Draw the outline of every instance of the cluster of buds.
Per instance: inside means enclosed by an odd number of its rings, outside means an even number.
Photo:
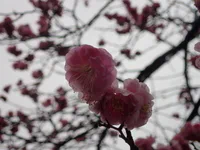
[[[176,134],[171,140],[169,145],[158,144],[156,150],[191,150],[190,145],[189,147],[190,141],[195,142],[200,142],[200,125],[199,123],[193,124],[192,125],[189,121],[188,123],[186,123],[179,133]],[[148,150],[152,150],[153,148],[152,146],[155,142],[155,138],[151,136],[150,137],[144,138],[140,138],[135,141],[135,143],[138,147],[140,149]]]
[[[116,31],[119,34],[125,34],[130,32],[133,24],[134,25],[138,27],[138,28],[142,30],[146,30],[155,34],[156,34],[157,29],[162,28],[165,26],[161,23],[159,24],[155,23],[151,24],[148,23],[149,19],[153,19],[156,15],[159,7],[160,7],[160,4],[155,2],[150,6],[148,6],[148,5],[143,8],[141,13],[138,12],[136,7],[132,7],[131,4],[132,3],[128,0],[123,0],[123,3],[127,10],[129,15],[127,16],[120,15],[116,13],[112,14],[110,14],[106,13],[105,16],[107,19],[112,20],[116,20],[117,23],[120,27],[121,28],[117,28]]]
[[[151,25],[148,24],[148,20],[154,18],[156,16],[158,9],[160,6],[160,4],[158,3],[154,3],[150,6],[148,6],[148,5],[143,8],[141,13],[138,13],[137,9],[136,7],[132,7],[130,1],[128,0],[124,0],[123,2],[129,14],[130,18],[131,21],[137,26],[141,29],[145,29],[151,32],[155,33],[157,28],[163,28],[163,24],[158,24],[160,25],[155,24],[151,24]]]
[[[20,121],[24,122],[28,122],[29,120],[28,116],[22,112],[21,111],[17,111],[17,115],[20,120]]]
[[[35,35],[32,31],[29,25],[20,25],[17,31],[19,32],[17,33],[21,36],[22,40],[26,40],[26,39],[35,37]]]
[[[157,149],[158,150],[192,150],[189,145],[189,143],[190,141],[195,142],[195,141],[200,142],[200,125],[199,123],[193,124],[192,124],[189,122],[185,124],[185,125],[180,132],[181,133],[176,134],[172,139],[170,142],[170,145],[164,146],[166,145],[158,144]]]
[[[55,97],[55,101],[57,104],[56,112],[57,111],[61,111],[62,110],[68,106],[67,100],[65,96],[58,96],[60,97]]]
[[[25,62],[20,60],[13,63],[13,68],[16,69],[20,70],[24,70],[28,69],[28,64]]]
[[[39,35],[44,36],[48,36],[49,34],[49,30],[51,26],[50,25],[50,21],[48,17],[44,16],[40,16],[40,18],[38,22],[37,22],[39,26]]]
[[[13,31],[14,33],[15,28],[13,24],[13,20],[9,17],[5,17],[3,22],[2,22],[0,26],[2,27],[0,27],[1,29],[0,28],[1,32],[6,32],[9,37],[12,37],[13,35]]]
[[[119,28],[117,28],[116,31],[118,34],[125,34],[130,32],[131,28],[131,24],[130,24],[131,22],[129,18],[128,17],[117,14],[118,13],[110,14],[106,13],[105,16],[107,19],[112,20],[116,20],[117,24],[121,27]]]
[[[34,88],[28,88],[27,86],[23,86],[20,90],[22,95],[24,95],[28,96],[33,99],[34,102],[37,102],[38,94],[36,89]]]
[[[54,46],[54,42],[52,41],[41,41],[39,44],[39,49],[43,50],[47,50],[51,47]]]
[[[33,5],[34,6],[37,8],[39,8],[41,10],[43,14],[47,16],[52,15],[62,16],[63,9],[61,5],[61,2],[58,0],[48,0],[44,1],[38,0],[30,0],[30,1]]]
[[[22,53],[22,51],[17,49],[17,47],[15,46],[9,46],[7,49],[8,52],[13,55],[16,56],[16,57],[21,55]]]

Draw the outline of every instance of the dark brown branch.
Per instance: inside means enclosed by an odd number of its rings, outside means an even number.
[[[107,134],[108,128],[105,128],[101,134],[100,135],[99,140],[97,146],[97,150],[101,150],[101,145]]]
[[[191,93],[191,89],[192,89],[190,85],[190,82],[188,70],[188,50],[186,47],[184,50],[185,55],[184,58],[184,75],[187,89],[191,102],[194,103],[193,97]]]
[[[156,59],[142,71],[140,73],[137,78],[141,81],[143,82],[144,81],[148,78],[164,64],[168,61],[175,55],[180,51],[186,48],[189,42],[196,37],[196,35],[198,32],[200,25],[200,17],[199,17],[193,22],[191,30],[188,33],[183,41],[176,47],[174,47],[165,53],[160,56]]]
[[[92,130],[94,129],[94,127],[90,129],[89,129],[82,133],[74,137],[69,137],[65,140],[62,141],[58,143],[55,143],[55,147],[58,149],[59,149],[67,143],[71,141],[72,140],[79,138],[86,135],[87,134]]]
[[[200,105],[200,98],[198,101],[194,106],[194,107],[192,111],[188,117],[186,121],[188,122],[193,120],[198,114],[198,112]]]
[[[131,131],[127,129],[126,128],[127,140],[128,141],[130,148],[130,150],[139,150],[139,149],[135,144],[133,138],[131,134]]]
[[[113,0],[109,0],[99,11],[99,12],[85,25],[89,27],[90,26],[94,23],[105,9],[113,2],[115,1]]]
[[[118,127],[116,127],[112,125],[107,121],[107,123],[99,122],[99,125],[102,126],[103,126],[107,129],[111,128],[119,132],[120,133],[119,137],[121,138],[129,145],[130,149],[131,150],[139,150],[137,146],[135,144],[133,138],[131,134],[131,131],[127,129],[125,129],[126,131],[126,137],[122,130],[124,129],[123,126],[124,128],[124,124],[122,124]]]

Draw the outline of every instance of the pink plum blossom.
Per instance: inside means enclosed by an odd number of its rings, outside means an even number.
[[[178,135],[175,135],[171,142],[171,144],[174,150],[191,150],[189,146],[189,142],[186,140],[184,138],[181,134],[176,134]]]
[[[153,100],[153,96],[150,93],[148,86],[144,83],[139,82],[139,80],[135,79],[126,79],[124,82],[124,88],[128,91],[135,96],[135,97],[139,102],[140,108],[139,117],[136,123],[135,122],[135,127],[139,127],[147,123],[148,120],[152,113]]]
[[[200,123],[197,123],[193,125],[193,129],[195,134],[196,135],[194,140],[200,142]]]
[[[147,124],[146,123],[151,115],[153,103],[152,101],[153,97],[149,92],[149,90],[145,83],[141,83],[137,80],[127,79],[124,83],[124,88],[126,89],[121,89],[115,86],[109,89],[102,98],[103,99],[99,100],[96,104],[90,105],[90,110],[91,110],[96,113],[99,113],[103,122],[107,122],[112,125],[115,125],[124,124],[124,127],[131,129],[142,126],[142,125]]]
[[[192,124],[189,122],[187,122],[178,134],[175,135],[170,142],[171,143],[167,146],[161,145],[160,143],[157,147],[157,150],[191,150],[190,145],[189,147],[190,141],[196,141],[200,142],[200,123]]]
[[[195,141],[196,141],[200,142],[200,123],[192,124],[189,122],[187,123],[186,123],[184,127],[182,129],[180,133],[186,140]]]
[[[66,63],[65,67],[66,73],[66,79],[68,80],[69,84],[73,89],[75,91],[82,93],[82,98],[86,100],[88,104],[89,103],[90,103],[101,97],[101,95],[105,93],[105,92],[111,85],[116,78],[116,74],[115,63],[111,56],[105,49],[97,48],[87,45],[82,45],[82,46],[71,49],[66,55]]]
[[[137,121],[139,114],[139,106],[138,108],[139,103],[136,98],[132,95],[131,94],[127,95],[122,91],[119,92],[117,91],[115,92],[108,92],[105,94],[100,102],[100,106],[99,106],[101,118],[102,121],[106,122],[108,121],[111,125],[115,125],[124,124],[125,127],[129,128],[133,128],[136,121]]]
[[[135,141],[135,143],[138,147],[139,148],[141,149],[139,150],[152,150],[152,145],[155,141],[155,138],[151,136],[150,137],[144,138],[140,138]]]

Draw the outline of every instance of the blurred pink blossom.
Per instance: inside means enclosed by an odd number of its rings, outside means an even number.
[[[196,141],[200,142],[200,123],[192,124],[189,122],[187,123],[186,123],[184,127],[182,129],[180,133],[186,140],[195,141]]]
[[[150,136],[146,138],[140,138],[135,141],[135,143],[138,147],[139,148],[142,150],[152,150],[152,145],[155,141],[155,138],[151,136]]]

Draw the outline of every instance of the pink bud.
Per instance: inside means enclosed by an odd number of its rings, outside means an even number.
[[[35,35],[32,31],[29,25],[22,25],[20,26],[19,26],[18,30],[17,30],[19,34],[20,35],[21,35],[23,39],[28,38],[35,37]]]
[[[43,78],[43,74],[42,70],[36,70],[32,72],[32,77],[36,79]]]
[[[6,85],[8,86],[5,86],[3,90],[7,93],[9,93],[10,89],[11,89],[11,85]]]

